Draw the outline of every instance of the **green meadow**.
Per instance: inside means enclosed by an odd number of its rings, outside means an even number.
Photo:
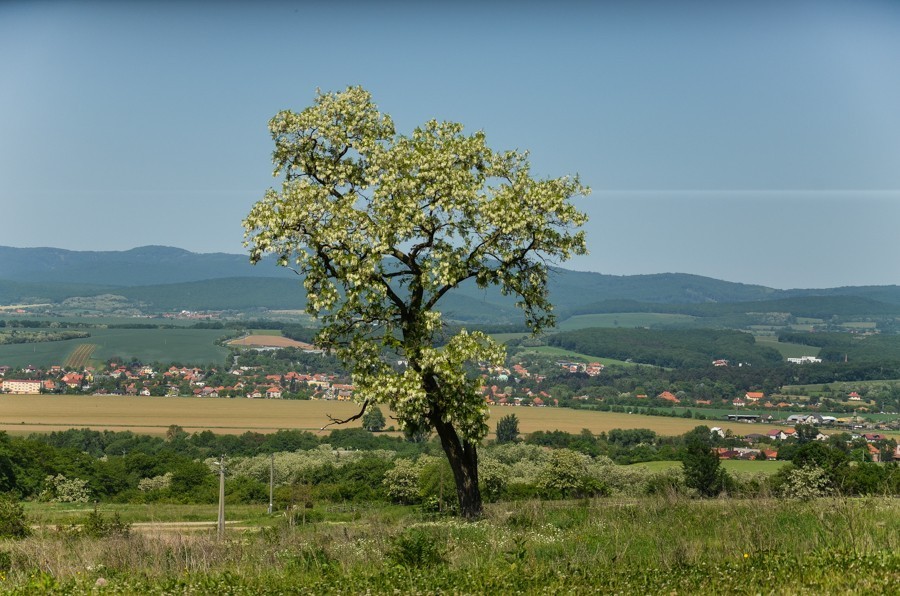
[[[817,356],[822,348],[807,345],[784,342],[779,342],[777,338],[772,336],[756,336],[755,340],[757,344],[776,349],[785,358],[797,358],[803,356]]]
[[[222,330],[180,328],[166,329],[118,329],[100,328],[85,330],[92,334],[89,338],[26,344],[0,345],[0,364],[18,367],[32,364],[36,366],[62,365],[80,344],[88,343],[97,345],[90,357],[93,363],[103,362],[114,357],[129,359],[136,358],[142,362],[179,362],[185,364],[222,363],[228,353],[228,349],[214,343],[227,332]]]
[[[539,346],[535,347],[526,347],[519,351],[518,354],[536,354],[585,362],[599,362],[607,366],[635,366],[637,364],[609,358],[601,358],[565,349],[552,346]]]
[[[744,460],[721,460],[721,466],[731,473],[754,473],[773,474],[790,462],[784,461],[766,461]],[[632,466],[646,469],[655,472],[660,472],[672,469],[680,469],[683,464],[679,461],[651,461],[632,464]]]
[[[80,530],[89,520],[82,507],[74,520],[42,512],[39,504],[27,510],[37,523],[30,538],[2,541],[0,589],[9,594],[313,594],[841,594],[896,594],[900,588],[900,502],[888,498],[796,500],[756,499],[693,500],[672,495],[634,499],[606,498],[548,502],[528,500],[487,505],[484,519],[471,523],[407,506],[330,507],[317,504],[286,516],[283,510],[267,516],[262,502],[255,511],[227,507],[224,539],[216,539],[214,507],[207,507],[205,521],[198,522],[192,508],[180,522],[181,505],[169,505],[170,512],[148,509],[145,516],[123,510],[122,521],[135,524],[99,538]],[[103,506],[98,513],[109,521],[115,508]]]
[[[558,330],[565,331],[597,327],[621,327],[625,328],[646,327],[692,327],[698,318],[690,315],[663,313],[596,313],[598,314],[575,315],[559,323]]]

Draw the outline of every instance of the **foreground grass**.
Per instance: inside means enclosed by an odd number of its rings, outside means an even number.
[[[900,503],[890,499],[798,501],[694,501],[661,497],[656,499],[505,503],[489,506],[485,518],[475,524],[401,508],[374,508],[333,516],[315,510],[309,515],[318,522],[292,526],[282,523],[252,531],[230,531],[222,542],[209,531],[186,534],[150,534],[134,531],[129,536],[91,539],[43,528],[32,538],[0,545],[10,562],[0,586],[6,593],[85,593],[94,591],[98,577],[108,583],[101,592],[114,594],[385,593],[593,593],[898,593],[900,582]]]

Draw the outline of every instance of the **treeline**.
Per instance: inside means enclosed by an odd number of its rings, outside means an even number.
[[[22,319],[16,319],[8,320],[0,319],[0,328],[19,329],[36,329],[40,328],[63,329],[80,329],[97,327],[96,324],[83,322],[63,321],[32,320]]]
[[[49,342],[88,338],[92,335],[88,332],[78,331],[20,331],[14,330],[9,332],[0,332],[0,345]]]
[[[830,296],[804,296],[745,302],[714,302],[682,304],[641,302],[633,300],[605,300],[570,308],[564,311],[565,316],[601,313],[651,313],[680,314],[703,318],[713,318],[754,313],[788,313],[795,317],[829,319],[833,317],[900,315],[900,306],[895,303],[888,303],[866,297],[854,296],[828,295]]]
[[[362,429],[339,429],[322,438],[305,431],[282,431],[272,434],[217,435],[209,431],[190,434],[173,425],[164,438],[141,436],[132,433],[78,429],[20,438],[0,434],[0,492],[17,494],[19,498],[66,502],[184,502],[213,503],[217,497],[217,459],[226,454],[226,501],[263,504],[267,499],[270,469],[274,466],[276,481],[276,504],[279,508],[316,501],[347,502],[389,501],[445,510],[453,508],[452,473],[436,440],[413,441],[371,433]],[[616,495],[634,496],[674,491],[689,494],[697,488],[679,468],[658,472],[615,464],[658,459],[687,461],[694,439],[701,438],[705,454],[716,460],[712,447],[736,444],[737,438],[719,438],[703,426],[680,437],[661,437],[649,429],[614,430],[597,436],[587,431],[575,434],[556,431],[532,433],[524,442],[513,438],[504,444],[490,443],[482,447],[479,465],[483,494],[487,500]],[[864,441],[859,446],[843,434],[823,443],[813,441],[779,446],[779,453],[791,459],[793,466],[771,479],[734,477],[720,487],[731,493],[745,496],[781,494],[814,472],[811,488],[826,494],[900,494],[900,470],[897,465],[868,463]]]
[[[820,347],[819,357],[826,361],[833,362],[848,362],[868,364],[877,363],[893,368],[891,364],[900,362],[900,335],[884,334],[863,335],[847,333],[811,333],[788,332],[779,334],[779,341]]]
[[[726,359],[735,364],[743,362],[758,366],[773,366],[783,361],[781,356],[775,349],[757,345],[753,336],[739,331],[699,329],[693,330],[667,330],[591,328],[557,333],[547,337],[547,344],[600,358],[604,357],[650,364],[656,366],[686,368],[708,367],[714,359]]]
[[[344,466],[332,454],[333,450],[362,454],[390,453],[398,457],[415,457],[422,453],[439,452],[439,447],[429,443],[415,443],[358,429],[339,429],[322,438],[308,432],[285,430],[266,435],[249,432],[239,436],[215,434],[209,431],[190,434],[173,425],[164,439],[126,432],[100,431],[76,429],[46,434],[33,434],[26,438],[12,437],[0,432],[0,492],[15,493],[25,499],[64,500],[96,499],[119,502],[169,501],[174,502],[213,502],[216,497],[216,481],[207,460],[225,453],[230,461],[279,453],[309,452],[322,455],[315,477],[325,484],[333,483],[337,468]],[[252,500],[252,495],[262,498],[266,491],[263,483],[254,483],[250,494],[239,494],[247,489],[248,481],[235,478],[229,485],[230,497],[239,501]],[[334,492],[334,486],[328,486],[321,490]],[[355,465],[364,468],[369,464],[364,461]],[[341,472],[348,473],[354,466]]]

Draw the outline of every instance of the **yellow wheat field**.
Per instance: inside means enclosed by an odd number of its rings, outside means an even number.
[[[190,432],[209,430],[219,434],[240,434],[248,431],[268,433],[283,429],[297,429],[317,432],[330,421],[328,417],[345,418],[358,412],[359,406],[353,403],[332,401],[257,400],[243,399],[50,395],[0,395],[0,430],[15,434],[56,431],[72,428],[90,428],[98,430],[130,430],[140,434],[162,435],[170,425],[178,425]],[[520,431],[525,434],[540,430],[560,430],[577,434],[584,428],[596,433],[613,429],[648,428],[662,435],[682,434],[701,424],[730,428],[737,434],[764,432],[775,427],[763,424],[728,423],[724,421],[697,420],[575,410],[563,408],[493,407],[489,424],[492,432],[498,419],[509,414],[515,414],[519,420]],[[395,424],[389,411],[384,408],[388,426]],[[360,426],[359,420],[344,427]]]

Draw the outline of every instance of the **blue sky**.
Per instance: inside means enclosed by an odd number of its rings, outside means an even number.
[[[590,256],[568,263],[570,267],[619,275],[678,271],[781,288],[900,283],[900,3],[888,1],[760,2],[498,2],[486,7],[474,2],[215,3],[189,2],[3,2],[0,12],[0,245],[51,246],[79,250],[121,250],[148,244],[172,245],[199,252],[242,252],[241,219],[272,184],[267,120],[280,109],[303,109],[316,92],[363,84],[404,133],[430,118],[460,121],[470,130],[484,130],[492,147],[530,149],[535,173],[543,177],[577,173],[595,192],[580,204],[592,217],[587,227]]]

